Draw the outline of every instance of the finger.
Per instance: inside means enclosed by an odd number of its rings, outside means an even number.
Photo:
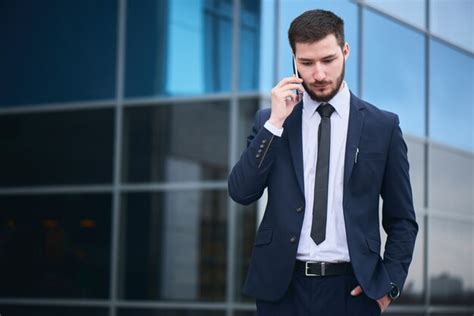
[[[363,294],[363,291],[361,287],[359,286],[358,286],[352,290],[351,293],[352,296],[357,296],[361,294],[362,292]]]
[[[288,84],[278,88],[278,91],[291,90],[300,90],[298,91],[304,92],[304,90],[301,84],[294,84],[290,83]]]
[[[277,87],[281,87],[289,83],[301,83],[303,80],[294,76],[290,76],[292,77],[287,77],[282,79],[277,85]]]

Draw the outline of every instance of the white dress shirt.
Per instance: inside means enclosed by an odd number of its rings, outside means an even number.
[[[322,103],[312,100],[308,94],[304,92],[303,99],[302,125],[303,162],[304,168],[305,213],[297,253],[297,259],[304,261],[349,262],[350,260],[347,242],[343,209],[343,196],[344,164],[349,115],[350,99],[350,93],[346,82],[343,82],[343,88],[328,102],[336,109],[331,116],[330,166],[329,171],[326,238],[320,245],[316,245],[310,236],[312,223],[314,195],[314,188],[318,149],[318,130],[321,118],[316,109]],[[281,137],[284,128],[277,128],[267,121],[264,126],[275,135]]]

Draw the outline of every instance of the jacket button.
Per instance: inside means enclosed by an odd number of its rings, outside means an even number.
[[[303,211],[303,207],[299,207],[296,209],[297,210],[295,211],[299,213]]]
[[[261,153],[263,151],[260,149],[259,148],[258,153]]]
[[[268,141],[265,139],[264,139],[262,140],[262,144],[264,144]]]
[[[262,144],[261,143],[260,148],[264,148],[266,146]]]
[[[294,236],[293,235],[290,239],[290,243],[295,243],[296,241],[296,237]]]
[[[256,158],[260,158],[260,154],[258,154],[257,153]]]

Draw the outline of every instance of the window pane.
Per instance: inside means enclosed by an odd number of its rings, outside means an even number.
[[[259,62],[260,36],[260,1],[248,0],[241,0],[240,23],[240,90],[258,90],[259,78]],[[269,35],[265,37],[271,37],[270,33]]]
[[[474,264],[473,260],[472,251],[474,247],[474,233],[473,235],[474,223],[449,220],[442,218],[431,218],[430,222],[429,239],[429,273],[431,288],[431,304],[450,305],[458,304],[465,305],[474,305],[474,281],[473,268]]]
[[[399,19],[409,23],[421,29],[425,29],[426,23],[426,11],[425,6],[426,4],[426,0],[411,0],[407,1],[391,0],[365,0],[363,1],[375,8]]]
[[[168,309],[162,310],[140,309],[120,309],[118,313],[119,316],[224,316],[226,312],[222,311],[200,310],[190,310],[188,309],[184,310]]]
[[[223,180],[227,179],[228,171],[229,117],[229,108],[227,103],[217,102],[206,102],[206,104],[189,104],[167,105],[127,108],[125,112],[124,122],[123,171],[124,180],[128,182],[163,181],[174,182],[178,181]]]
[[[51,0],[37,1],[18,0],[13,3],[3,1],[0,5],[0,19],[2,23],[0,34],[3,43],[0,58],[0,84],[2,91],[0,95],[0,105],[15,105],[99,99],[110,99],[115,97],[117,8],[117,1],[109,0],[99,1],[89,0],[72,2]]]
[[[189,95],[215,92],[230,91],[231,75],[232,12],[232,4],[230,0],[222,1],[200,0],[191,1],[185,0],[161,1],[145,0],[143,1],[128,1],[127,16],[127,28],[125,93],[127,97],[162,95]]]
[[[19,114],[0,115],[0,146],[2,150],[0,157],[0,187],[48,185],[97,183],[110,183],[112,179],[112,171],[114,119],[113,110],[72,111],[49,113]]]
[[[345,40],[350,44],[350,56],[346,63],[345,74],[345,78],[352,92],[358,93],[359,87],[357,77],[358,51],[357,31],[358,27],[357,5],[347,1],[322,0],[317,2],[317,8],[314,0],[281,0],[280,5],[280,13],[279,46],[280,57],[279,60],[279,77],[278,81],[293,74],[292,65],[292,52],[288,40],[288,30],[291,23],[295,18],[307,10],[320,9],[329,10],[333,12],[344,20],[345,32]]]
[[[450,1],[444,0],[430,0],[430,29],[432,33],[463,47],[474,53],[474,25],[473,21],[474,7],[474,2],[471,0],[454,0]]]
[[[106,316],[110,314],[106,308],[96,308],[74,307],[38,306],[20,306],[0,305],[0,310],[2,315],[9,316],[23,316],[27,315],[42,316],[54,316],[58,315],[65,316],[81,316],[85,315],[92,316]]]
[[[253,126],[256,113],[259,109],[259,100],[253,99],[251,100],[241,100],[239,106],[238,126],[237,135],[238,154],[240,158],[240,156],[247,146],[247,138],[252,131]]]
[[[228,200],[226,191],[197,191],[188,190],[182,191],[151,193],[131,193],[123,196],[123,209],[122,222],[123,232],[122,257],[124,257],[120,295],[127,299],[219,301],[225,300],[226,284],[225,278],[226,272],[227,208]]]
[[[2,285],[0,289],[0,297],[13,297],[106,298],[109,294],[110,236],[111,206],[111,196],[106,194],[77,195],[54,195],[0,196],[0,267],[0,278]]]
[[[463,213],[474,213],[474,155],[453,150],[444,147],[432,145],[430,146],[429,165],[429,205],[432,208],[450,213],[454,212]]]
[[[466,150],[474,152],[474,88],[474,58],[444,45],[436,41],[432,40],[430,43],[431,56],[430,65],[430,100],[431,104],[430,113],[430,136],[435,140]]]
[[[425,72],[424,61],[424,39],[423,35],[365,9],[364,28],[365,32],[363,42],[364,48],[363,76],[364,98],[368,101],[383,109],[397,113],[400,118],[400,126],[404,132],[419,136],[425,136],[425,113],[424,76]]]

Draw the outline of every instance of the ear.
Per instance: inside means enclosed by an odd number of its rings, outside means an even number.
[[[346,62],[350,54],[350,48],[348,43],[346,42],[343,47],[342,50],[345,61],[346,59]]]

